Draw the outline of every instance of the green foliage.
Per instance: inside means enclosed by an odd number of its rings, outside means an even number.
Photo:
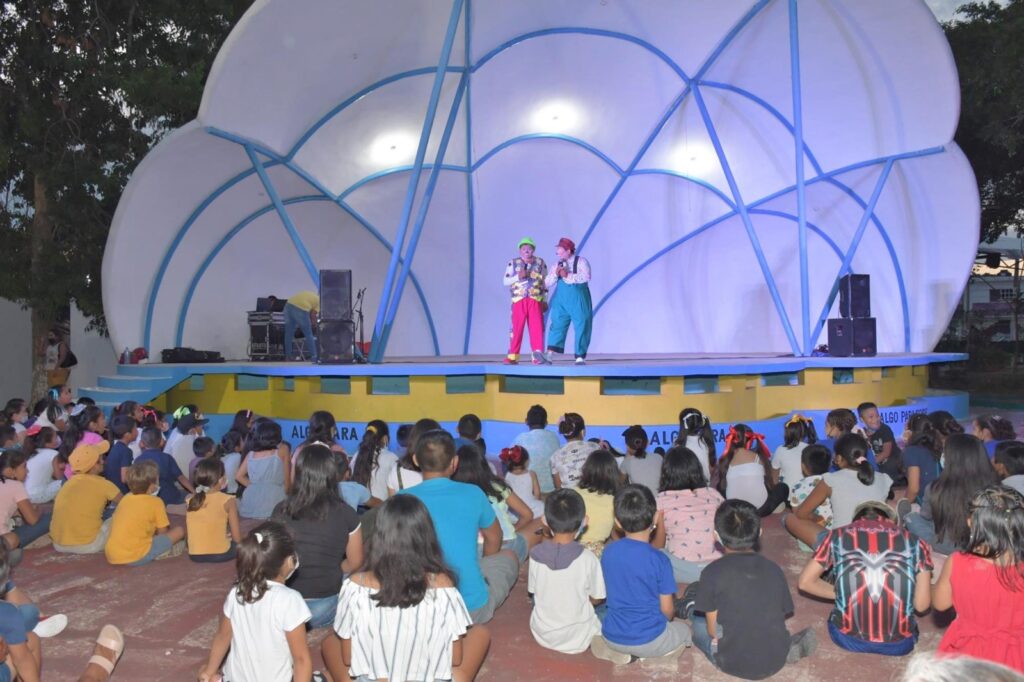
[[[196,116],[204,83],[217,50],[252,0],[5,0],[0,7],[0,286],[0,295],[26,304],[44,319],[51,319],[73,299],[82,311],[102,324],[101,265],[108,230],[120,196],[134,168],[163,135]]]
[[[962,110],[956,141],[964,149],[977,175],[982,198],[982,240],[991,242],[1008,230],[1020,232],[1024,227],[1024,0],[1011,0],[1004,4],[994,2],[966,4],[958,10],[958,19],[945,27],[958,66],[962,91]]]

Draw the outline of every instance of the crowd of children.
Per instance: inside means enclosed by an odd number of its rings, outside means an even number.
[[[585,419],[575,412],[561,416],[555,437],[543,406],[530,407],[524,432],[489,456],[479,417],[465,414],[452,435],[431,419],[397,427],[394,451],[387,422],[370,421],[352,457],[338,444],[335,417],[320,410],[311,416],[307,438],[293,450],[276,422],[241,410],[218,443],[204,434],[207,420],[193,404],[169,414],[134,402],[120,405],[109,418],[86,400],[75,405],[65,387],[56,387],[32,410],[24,400],[9,400],[0,425],[0,524],[0,579],[23,559],[22,549],[49,534],[56,552],[104,555],[109,564],[135,567],[186,552],[194,563],[235,561],[239,578],[226,597],[202,680],[420,680],[473,680],[484,661],[491,640],[487,627],[525,569],[532,610],[528,626],[537,644],[565,654],[591,654],[619,665],[639,659],[672,664],[691,645],[724,673],[760,680],[813,653],[818,643],[813,628],[791,633],[785,622],[797,608],[782,569],[758,552],[763,518],[782,511],[782,525],[809,555],[798,582],[801,593],[833,603],[826,627],[831,642],[848,651],[888,655],[910,654],[918,639],[917,615],[929,609],[957,611],[939,646],[939,653],[980,658],[1024,672],[1024,446],[1005,417],[978,416],[971,436],[949,413],[913,414],[899,444],[873,404],[829,412],[820,441],[812,419],[798,414],[785,421],[781,445],[770,453],[763,436],[744,423],[728,427],[719,449],[710,420],[693,407],[680,413],[679,437],[669,449],[652,451],[645,427],[633,424],[623,432],[624,453],[586,435]],[[9,666],[39,676],[39,637],[59,633],[62,615],[46,619],[5,579],[1,579],[0,634],[6,643]],[[125,645],[118,631],[103,629],[86,679],[106,679]],[[329,628],[320,648],[328,677],[314,671],[306,631]]]

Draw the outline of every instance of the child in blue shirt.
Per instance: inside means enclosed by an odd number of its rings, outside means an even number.
[[[356,511],[365,506],[371,497],[370,491],[366,486],[351,480],[352,473],[349,464],[348,458],[343,453],[335,453],[335,459],[338,471],[338,489],[343,501]]]
[[[132,464],[134,458],[130,446],[138,437],[138,430],[136,422],[132,416],[117,416],[112,419],[110,427],[114,442],[108,453],[104,464],[103,473],[104,477],[118,487],[122,494],[129,493],[125,478],[128,469]]]
[[[668,556],[650,545],[651,532],[662,521],[653,493],[646,486],[631,484],[621,488],[614,498],[615,526],[623,532],[625,538],[607,545],[601,558],[607,596],[607,611],[602,624],[602,636],[594,639],[591,650],[596,657],[618,663],[627,663],[633,658],[673,660],[691,643],[691,630],[683,620],[674,620],[674,599],[677,588]]]
[[[142,451],[134,462],[151,460],[156,464],[159,472],[157,495],[167,505],[175,505],[184,503],[184,493],[178,488],[176,483],[190,493],[195,492],[191,483],[183,474],[173,457],[162,450],[164,440],[162,435],[156,427],[148,427],[143,430],[140,442]]]

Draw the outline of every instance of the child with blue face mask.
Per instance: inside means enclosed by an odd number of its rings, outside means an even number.
[[[528,574],[528,590],[534,596],[534,606],[530,621],[530,628],[535,640],[542,646],[559,652],[573,654],[588,650],[594,637],[600,636],[601,624],[593,606],[605,599],[605,587],[601,564],[591,551],[577,541],[587,523],[585,502],[577,491],[567,488],[554,491],[545,502],[545,524],[552,534],[552,538],[534,547],[530,554]]]
[[[141,566],[154,560],[180,554],[184,549],[185,528],[179,526],[171,527],[163,501],[157,497],[159,470],[155,462],[148,460],[135,462],[128,470],[126,480],[130,493],[121,499],[112,518],[110,535],[104,550],[109,563],[116,565]]]

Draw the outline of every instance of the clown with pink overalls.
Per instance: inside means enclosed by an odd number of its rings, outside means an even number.
[[[504,364],[517,364],[524,333],[524,328],[528,325],[533,364],[549,364],[543,356],[544,340],[544,325],[543,306],[547,289],[545,282],[548,272],[544,260],[534,255],[536,244],[531,238],[522,238],[518,244],[519,256],[509,261],[506,267],[503,282],[505,286],[510,288],[512,304],[512,314],[511,341]]]

